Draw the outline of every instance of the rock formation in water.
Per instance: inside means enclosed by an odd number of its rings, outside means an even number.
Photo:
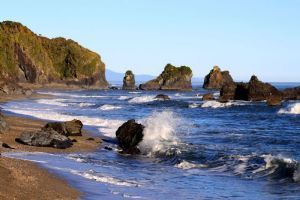
[[[51,39],[37,35],[29,29],[18,22],[5,21],[0,23],[0,79],[5,80],[9,80],[13,82],[23,83],[46,84],[53,82],[58,83],[62,83],[86,86],[94,86],[100,88],[106,88],[108,84],[105,78],[105,66],[98,54],[83,47],[71,39],[57,38]]]
[[[268,98],[276,96],[276,97],[280,98],[282,97],[282,93],[277,89],[269,83],[265,83],[259,80],[258,79],[257,77],[253,75],[248,83],[232,83],[226,84],[221,88],[220,95],[220,101],[237,100],[254,101],[258,101],[267,100]]]
[[[170,100],[170,97],[167,95],[163,94],[159,94],[153,99],[162,100]]]
[[[207,101],[214,100],[215,99],[212,93],[206,93],[208,94],[204,94],[202,98],[203,101]]]
[[[300,86],[292,88],[288,88],[284,90],[283,91],[283,98],[287,100],[300,100]]]
[[[116,135],[118,142],[119,146],[122,150],[122,153],[131,154],[135,154],[140,153],[140,151],[137,146],[142,140],[144,135],[143,134],[144,126],[140,124],[136,123],[134,119],[130,119],[132,120],[129,120],[119,127],[117,131],[116,130]]]
[[[143,90],[191,90],[192,88],[191,82],[192,74],[192,70],[188,67],[186,66],[176,67],[170,64],[167,64],[164,69],[164,70],[157,78],[140,85],[139,88]]]
[[[128,72],[127,70],[123,79],[123,90],[134,90],[136,89],[135,82],[135,78],[133,72],[130,70],[128,70]]]
[[[218,66],[214,66],[213,68],[208,75],[207,74],[204,80],[203,88],[208,89],[221,89],[223,85],[228,84],[230,84],[234,82],[229,72],[230,71],[221,71],[221,70]]]

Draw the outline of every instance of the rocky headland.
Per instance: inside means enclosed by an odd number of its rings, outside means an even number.
[[[188,67],[186,66],[176,67],[170,64],[167,64],[164,69],[164,70],[157,78],[140,85],[139,88],[142,90],[191,90],[192,88],[191,82],[192,74],[192,70]]]
[[[0,22],[0,78],[2,81],[16,83],[26,83],[44,85],[55,83],[88,87],[102,88],[106,88],[108,84],[105,77],[105,65],[98,54],[87,49],[81,46],[76,42],[70,39],[60,38],[55,38],[51,39],[36,34],[20,23],[9,21]]]

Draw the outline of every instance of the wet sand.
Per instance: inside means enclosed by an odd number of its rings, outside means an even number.
[[[81,195],[79,191],[69,186],[66,182],[55,176],[31,162],[8,158],[0,156],[0,199],[20,199],[24,200],[29,199],[79,199],[80,195]],[[76,139],[76,141],[72,147],[65,149],[57,149],[50,147],[36,147],[24,145],[15,142],[15,138],[19,136],[24,130],[38,130],[48,122],[43,120],[30,119],[13,115],[5,115],[5,119],[9,125],[10,129],[5,133],[0,135],[0,141],[9,145],[12,149],[0,147],[0,152],[39,152],[60,153],[83,152],[88,152],[96,150],[101,144],[101,139],[93,137],[95,140],[86,140],[91,137],[88,132],[83,131],[83,136],[78,136],[70,137],[70,139]],[[11,100],[21,99],[26,98],[23,96],[7,96],[3,97],[0,97],[0,102],[5,102]],[[49,96],[34,94],[28,98],[44,98]]]

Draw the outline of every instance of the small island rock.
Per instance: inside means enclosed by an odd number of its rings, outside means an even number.
[[[233,80],[229,72],[230,71],[221,71],[221,70],[218,66],[214,66],[213,68],[208,75],[207,74],[204,80],[203,88],[208,89],[221,89],[223,85],[233,83]]]
[[[132,71],[130,70],[128,70],[128,72],[127,70],[123,79],[123,90],[134,90],[136,89],[135,82],[135,77]]]

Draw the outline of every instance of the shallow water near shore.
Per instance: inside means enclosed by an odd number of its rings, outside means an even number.
[[[234,101],[226,103],[220,103],[216,101],[205,102],[201,101],[201,96],[207,92],[196,85],[193,91],[189,92],[167,91],[128,91],[116,90],[100,91],[94,90],[86,91],[40,91],[40,93],[55,95],[50,99],[26,100],[9,102],[0,105],[5,111],[36,118],[64,121],[76,118],[81,120],[86,127],[105,140],[104,145],[95,152],[76,154],[20,153],[7,153],[5,156],[35,161],[44,167],[68,180],[70,184],[84,193],[82,199],[145,199],[299,199],[300,193],[300,136],[300,101],[289,101],[278,107],[268,107],[265,102],[254,102]],[[145,125],[144,140],[138,145],[143,154],[134,156],[122,155],[118,153],[115,137],[115,131],[125,121],[133,118]],[[172,100],[166,101],[155,100],[154,96],[160,93],[168,94]],[[275,84],[279,88],[297,86],[297,84]],[[217,98],[219,92],[213,92]]]

